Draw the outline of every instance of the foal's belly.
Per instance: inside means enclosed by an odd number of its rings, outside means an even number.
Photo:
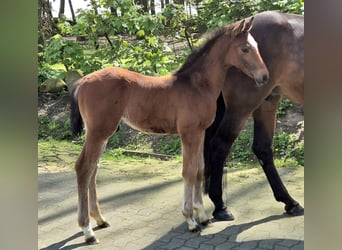
[[[133,118],[133,119],[126,116],[125,115],[122,119],[126,124],[135,129],[141,131],[149,133],[164,134],[176,134],[178,133],[176,123],[171,120],[159,118],[149,118],[148,116],[142,119]]]

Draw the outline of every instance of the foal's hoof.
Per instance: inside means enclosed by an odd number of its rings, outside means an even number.
[[[195,233],[201,232],[201,227],[198,225],[196,225],[196,227],[192,229],[189,230],[190,232]]]
[[[110,224],[109,223],[105,221],[106,222],[104,222],[100,225],[97,226],[100,228],[105,228],[110,227]]]
[[[216,221],[231,221],[235,219],[232,213],[229,211],[225,209],[219,209],[221,210],[216,210],[213,212],[213,216]]]
[[[202,226],[207,226],[210,222],[209,218],[208,220],[204,221],[200,223]]]
[[[96,244],[100,243],[99,242],[95,236],[93,236],[91,237],[86,239],[85,242],[90,245]]]
[[[293,216],[297,216],[304,215],[304,208],[299,204],[296,205],[291,207],[289,207],[285,206],[286,213]]]

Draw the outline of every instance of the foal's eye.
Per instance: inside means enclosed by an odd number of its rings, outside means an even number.
[[[248,53],[249,52],[249,48],[245,47],[241,48],[241,51],[244,53]]]

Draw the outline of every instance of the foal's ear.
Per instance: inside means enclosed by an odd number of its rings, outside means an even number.
[[[234,27],[232,31],[234,36],[236,36],[240,34],[241,33],[246,33],[250,32],[251,29],[253,24],[254,17],[251,17],[249,20],[245,19],[244,19],[238,24]]]
[[[246,21],[244,26],[242,32],[250,32],[250,29],[251,31],[253,25],[254,17],[252,17],[248,20],[250,21]]]
[[[233,35],[236,36],[243,32],[245,24],[245,19],[243,19],[237,26],[236,24],[232,31]]]

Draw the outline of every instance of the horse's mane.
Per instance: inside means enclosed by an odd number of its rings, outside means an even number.
[[[194,50],[187,58],[183,65],[174,73],[179,76],[179,75],[183,73],[196,61],[202,56],[208,52],[209,52],[217,40],[222,35],[227,32],[230,32],[235,26],[235,24],[231,25],[222,27],[210,34],[209,35],[205,42],[199,47]]]

